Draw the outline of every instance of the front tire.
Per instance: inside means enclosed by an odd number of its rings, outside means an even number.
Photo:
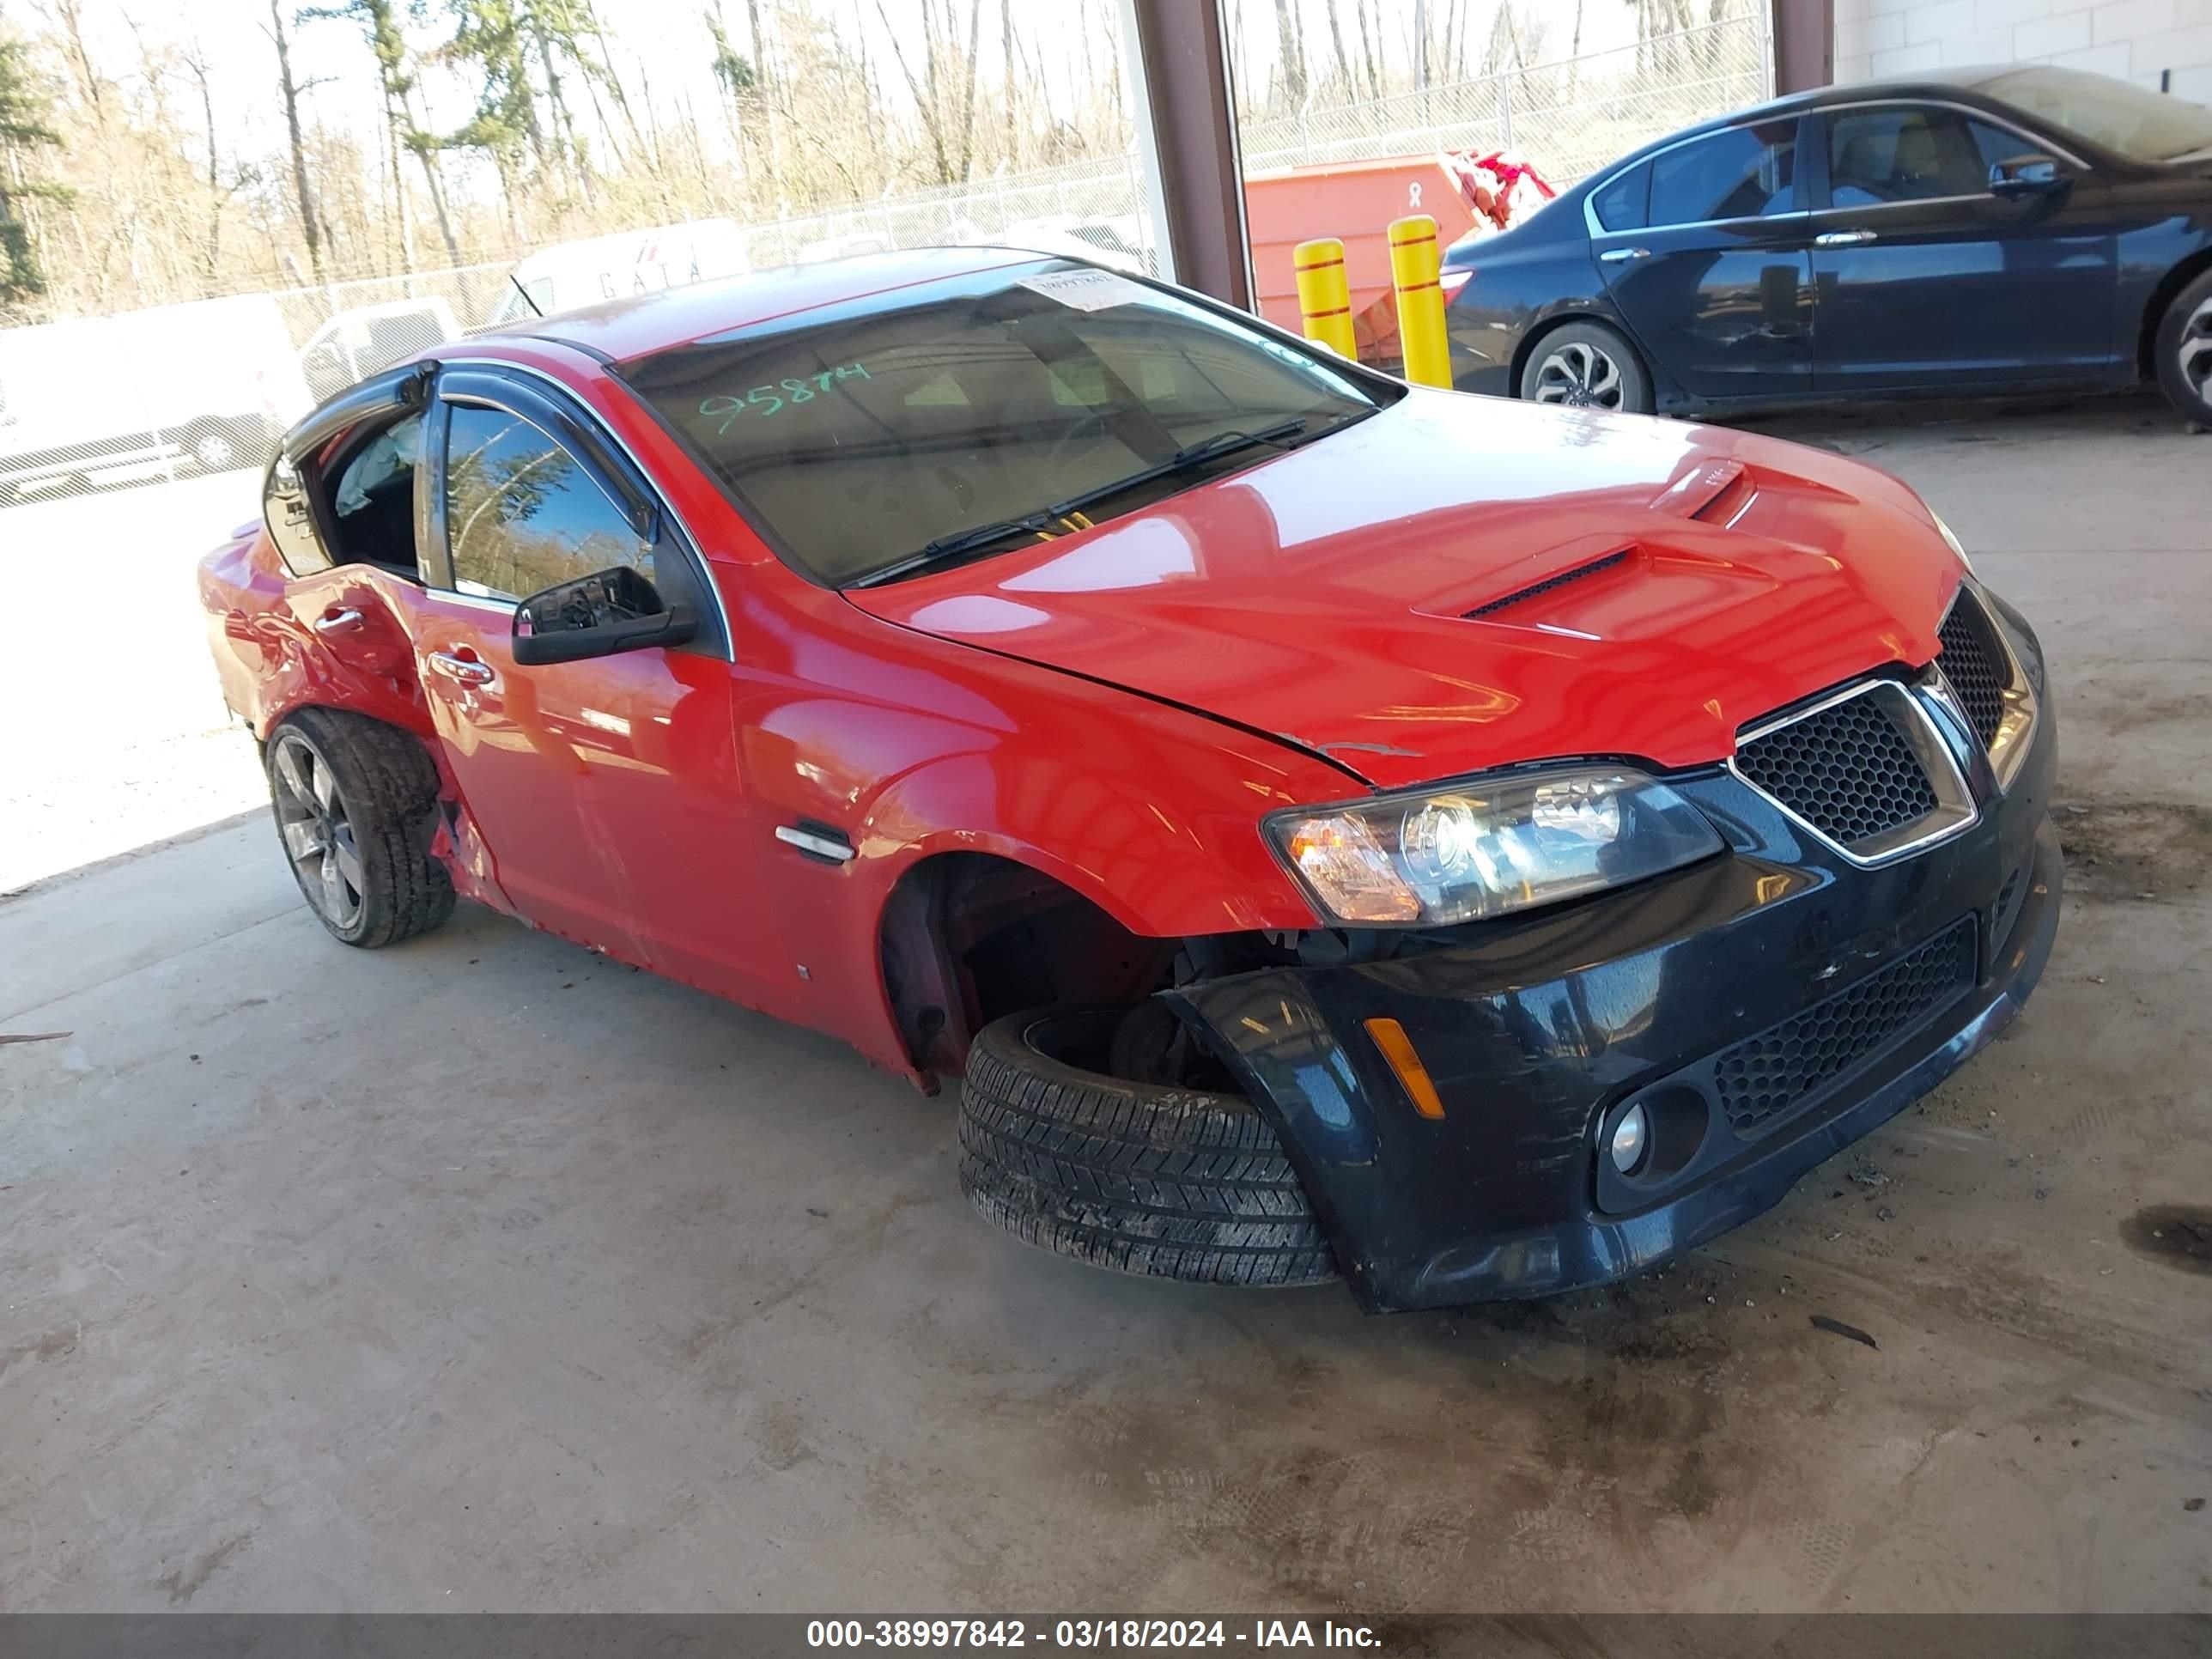
[[[439,796],[439,774],[420,741],[398,728],[344,711],[309,708],[291,714],[271,732],[264,754],[278,835],[299,887],[319,921],[341,943],[373,949],[428,932],[450,917],[456,900],[449,871],[428,853]]]
[[[2184,289],[2168,308],[2158,328],[2154,348],[2160,384],[2170,401],[2187,418],[2203,426],[2212,426],[2212,270],[2206,270]]]
[[[983,1219],[1047,1250],[1125,1273],[1192,1281],[1260,1286],[1310,1285],[1336,1277],[1334,1261],[1304,1189],[1273,1128],[1243,1096],[1125,1081],[1077,1063],[1103,1064],[1123,1009],[1032,1012],[995,1021],[976,1036],[969,1052],[960,1108],[961,1187]]]
[[[1519,395],[1523,400],[1612,412],[1649,415],[1656,409],[1651,380],[1633,346],[1615,330],[1595,321],[1577,321],[1564,325],[1543,336],[1532,349],[1521,373]]]

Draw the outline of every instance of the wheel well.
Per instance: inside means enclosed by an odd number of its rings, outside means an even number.
[[[2160,283],[2147,306],[2138,339],[2137,359],[2139,373],[2143,380],[2154,381],[2157,377],[2155,357],[2156,334],[2166,310],[2181,290],[2208,270],[2212,270],[2212,248],[2207,248],[2177,264]]]
[[[1614,320],[1596,312],[1578,312],[1553,316],[1524,336],[1516,349],[1510,366],[1510,384],[1512,396],[1517,398],[1525,368],[1543,340],[1564,327],[1578,323],[1595,324],[1620,336],[1649,375],[1649,364],[1643,359],[1640,348]]]
[[[1167,981],[1182,940],[1137,936],[1095,903],[1050,876],[1012,860],[989,854],[958,853],[926,858],[902,876],[884,910],[879,928],[879,958],[885,989],[907,1053],[922,1072],[959,1074],[974,1032],[1005,1014],[1052,1003],[1136,1001]]]

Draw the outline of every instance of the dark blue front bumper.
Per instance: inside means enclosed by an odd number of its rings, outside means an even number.
[[[2048,816],[2057,738],[2047,702],[2027,758],[2008,793],[1987,797],[1969,829],[1913,856],[1871,870],[1842,859],[1724,770],[1668,780],[1719,826],[1730,850],[1705,864],[1513,927],[1365,963],[1269,969],[1185,987],[1172,995],[1281,1131],[1362,1304],[1378,1311],[1546,1295],[1618,1279],[1726,1231],[1775,1205],[1802,1176],[1932,1089],[2004,1028],[2032,992],[2053,944],[2060,908],[2063,860]],[[1861,1042],[1844,1064],[1770,1118],[1745,1127],[1712,1104],[1715,1069],[1755,1047],[1779,1054],[1832,1008],[1833,1026]],[[1687,1099],[1698,1090],[1708,1103],[1698,1147],[1674,1176],[1638,1186],[1613,1178],[1602,1160],[1602,1131],[1628,1101]],[[1373,1017],[1400,1021],[1437,1087],[1444,1117],[1419,1116],[1363,1027]],[[1899,1024],[1854,1020],[1883,986],[1934,951],[1954,975]]]

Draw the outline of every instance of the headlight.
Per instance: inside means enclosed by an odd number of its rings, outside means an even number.
[[[1930,508],[1930,515],[1940,534],[1969,573],[1973,574],[1970,558],[1963,544],[1944,520]]]
[[[1674,791],[1640,773],[1619,767],[1584,766],[1499,777],[1335,806],[1290,809],[1265,819],[1264,830],[1327,917],[1353,926],[1445,926],[1540,906],[1638,880],[1709,856],[1723,846],[1711,823]]]

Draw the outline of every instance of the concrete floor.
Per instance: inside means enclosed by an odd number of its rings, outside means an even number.
[[[974,1221],[956,1193],[950,1100],[925,1101],[831,1045],[471,910],[441,935],[381,954],[345,952],[308,919],[258,819],[98,867],[0,904],[0,1031],[70,1035],[0,1048],[0,1599],[8,1609],[2212,1609],[2212,1306],[2207,1281],[2124,1241],[2130,1216],[2212,1189],[2212,449],[2147,401],[2037,413],[1794,421],[1776,429],[1867,456],[1919,485],[2046,635],[2066,725],[2062,797],[2075,863],[2059,948],[2029,1015],[1955,1082],[1864,1144],[1879,1188],[1832,1164],[1770,1216],[1657,1278],[1540,1306],[1368,1320],[1340,1290],[1247,1294],[1127,1281],[1025,1249]],[[1870,1332],[1875,1348],[1811,1328],[1818,1312]]]

